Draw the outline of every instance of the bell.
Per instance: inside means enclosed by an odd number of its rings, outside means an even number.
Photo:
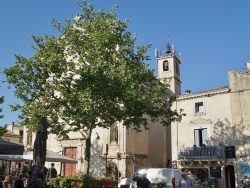
[[[171,45],[170,47],[169,42],[166,47],[166,53],[171,53]]]

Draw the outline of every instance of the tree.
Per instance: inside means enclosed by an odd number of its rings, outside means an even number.
[[[3,104],[4,102],[4,96],[0,96],[0,104]],[[0,118],[2,118],[5,116],[1,115],[2,111],[2,108],[0,108]],[[1,73],[2,75],[2,72]]]
[[[0,99],[0,104],[3,104],[4,102],[4,96],[1,96]],[[0,118],[3,118],[5,116],[0,114]],[[3,113],[2,112],[2,108],[0,108],[0,113]]]
[[[5,132],[6,134],[6,127],[8,126],[4,125],[6,126],[0,126],[0,139],[2,137]],[[4,102],[4,96],[1,96],[0,99],[0,104],[3,104]],[[3,118],[4,116],[0,114],[0,118]],[[0,108],[0,113],[2,113],[2,108]]]
[[[181,114],[176,111],[171,111],[171,105],[174,99],[170,98],[169,102],[164,101],[162,96],[169,87],[167,83],[162,83],[154,77],[153,70],[149,70],[146,63],[149,59],[146,53],[150,45],[140,46],[136,46],[136,37],[131,34],[127,29],[130,20],[121,21],[117,19],[116,14],[117,6],[113,6],[107,14],[103,10],[95,11],[92,5],[84,1],[80,5],[82,13],[71,19],[66,21],[64,25],[53,20],[53,26],[61,32],[59,37],[45,35],[43,36],[32,36],[35,44],[33,47],[34,53],[33,57],[26,58],[20,55],[16,55],[16,60],[14,65],[4,71],[6,75],[8,84],[9,83],[15,86],[15,95],[23,101],[24,105],[17,105],[13,108],[20,109],[23,122],[30,130],[36,126],[40,116],[47,116],[50,132],[67,138],[67,134],[71,131],[77,131],[81,133],[86,141],[86,146],[84,164],[86,173],[89,173],[90,147],[92,130],[97,127],[108,128],[116,121],[123,121],[124,126],[132,128],[137,131],[141,131],[144,128],[148,129],[147,117],[154,121],[160,121],[163,126],[170,125],[172,121],[181,120]]]
[[[7,132],[7,125],[3,126],[0,126],[0,139],[1,139],[3,135]]]

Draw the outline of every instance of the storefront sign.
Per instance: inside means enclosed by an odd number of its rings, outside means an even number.
[[[244,179],[246,177],[250,177],[250,164],[248,163],[241,163],[240,166],[241,175],[241,179]]]
[[[219,167],[210,167],[210,177],[220,179],[221,177],[221,168]]]
[[[173,169],[177,169],[177,161],[172,161],[172,167]]]
[[[235,146],[226,146],[225,148],[226,158],[235,158],[235,154],[236,156],[235,151]]]

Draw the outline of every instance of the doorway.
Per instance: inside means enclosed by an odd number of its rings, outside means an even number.
[[[235,171],[234,166],[230,165],[229,165],[225,167],[225,177],[226,187],[229,188],[235,188]]]
[[[74,164],[64,163],[64,176],[74,176],[76,173],[76,164]],[[78,147],[66,147],[65,149],[64,147],[64,152],[65,156],[67,156],[68,157],[76,160],[77,148]]]

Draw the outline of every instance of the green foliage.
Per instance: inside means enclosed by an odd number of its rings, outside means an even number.
[[[3,104],[4,102],[4,96],[1,96],[0,99],[0,104]],[[2,108],[0,108],[0,118],[2,118],[5,116],[1,115],[2,111]],[[1,132],[0,135],[1,137]]]
[[[1,96],[0,99],[0,103],[1,105],[4,101],[4,96]],[[1,118],[5,117],[4,116],[0,114],[0,119]],[[0,113],[2,112],[2,108],[0,108]]]
[[[3,133],[4,135],[7,131],[6,127],[7,129],[7,125],[4,126],[2,126],[4,127],[0,126],[0,139],[3,135]]]
[[[24,105],[15,105],[12,109],[21,111],[22,124],[25,124],[29,130],[36,130],[40,116],[47,117],[50,132],[58,135],[67,138],[69,132],[80,132],[86,140],[85,162],[87,173],[89,172],[90,144],[92,130],[97,127],[108,128],[118,121],[123,121],[124,126],[132,128],[137,131],[141,131],[143,128],[148,129],[148,117],[153,121],[158,121],[165,126],[170,125],[172,121],[181,120],[181,115],[176,111],[172,111],[171,108],[174,98],[170,98],[168,102],[164,100],[162,96],[166,94],[166,91],[169,87],[167,83],[162,83],[154,77],[153,70],[149,70],[147,62],[150,58],[146,53],[150,45],[140,46],[136,45],[136,36],[133,36],[127,29],[129,20],[122,21],[117,19],[116,12],[117,6],[113,7],[107,14],[103,10],[95,11],[92,5],[84,1],[80,5],[83,12],[73,19],[69,20],[63,25],[53,20],[53,26],[63,33],[58,37],[45,35],[43,36],[32,36],[35,44],[33,45],[34,55],[27,58],[20,55],[16,55],[15,64],[11,67],[4,70],[8,83],[14,85],[16,97],[20,98]]]
[[[48,181],[48,185],[51,187],[49,188],[60,188],[60,179],[58,178],[51,178],[49,182]]]
[[[83,184],[83,188],[90,188],[92,184],[94,179],[93,178],[93,177],[87,174],[80,174],[80,178]]]
[[[83,188],[97,187],[102,187],[103,183],[108,182],[113,182],[113,179],[110,177],[105,177],[101,178],[92,176],[87,174],[78,173],[78,175],[80,178],[83,184]]]
[[[81,178],[80,180],[78,177],[65,177],[61,180],[60,185],[60,187],[63,188],[71,188],[72,187],[72,183],[75,182],[81,182]]]

